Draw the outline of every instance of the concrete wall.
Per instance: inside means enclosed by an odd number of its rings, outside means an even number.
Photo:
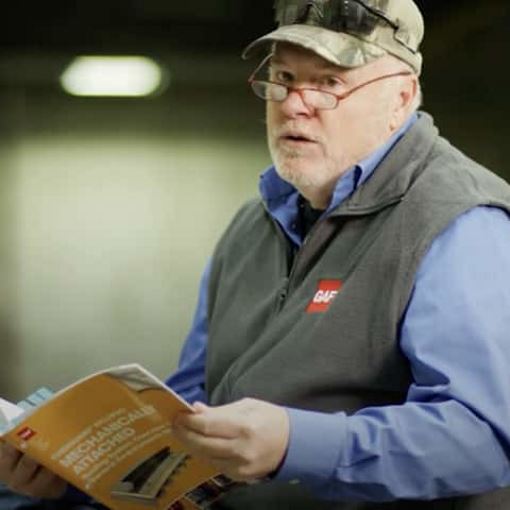
[[[44,383],[57,388],[93,370],[124,362],[138,361],[163,377],[172,371],[192,317],[200,274],[219,235],[238,206],[256,192],[259,173],[269,162],[263,135],[264,127],[258,120],[263,107],[254,100],[241,104],[234,96],[210,98],[190,97],[190,101],[158,100],[134,107],[128,102],[84,101],[73,104],[66,98],[12,94],[3,107],[8,117],[16,118],[0,147],[1,160],[0,183],[0,272],[2,279],[0,318],[3,363],[1,392],[15,399]],[[252,107],[250,123],[243,115]]]

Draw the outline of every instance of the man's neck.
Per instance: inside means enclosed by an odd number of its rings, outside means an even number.
[[[358,164],[368,161],[368,158],[376,156],[378,159],[383,157],[383,154],[378,155],[378,151],[383,150],[389,143],[393,144],[392,139],[403,134],[414,122],[416,115],[413,111],[398,127],[392,128],[388,134],[380,139],[374,141],[364,154],[361,154],[349,163],[343,163],[342,168],[334,179],[320,188],[314,187],[302,187],[298,188],[299,193],[305,198],[313,209],[322,210],[328,209],[336,186],[339,180],[348,172]]]
[[[313,209],[318,210],[326,210],[328,207],[331,200],[332,192],[333,188],[329,188],[328,190],[316,190],[318,189],[310,190],[299,190],[301,195],[303,196]]]

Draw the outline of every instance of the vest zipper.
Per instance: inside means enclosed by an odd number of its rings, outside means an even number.
[[[288,293],[288,285],[289,279],[285,277],[284,282],[284,283],[280,290],[278,298],[277,311],[280,311],[284,304]]]
[[[284,282],[279,292],[277,302],[276,313],[279,313],[283,307],[290,290],[291,284],[294,278],[299,259],[302,258],[302,254],[308,244],[309,240],[314,232],[323,221],[321,218],[312,227],[303,240],[301,245],[294,255],[289,274],[284,280]],[[289,243],[286,237],[282,232],[282,238],[285,243]]]

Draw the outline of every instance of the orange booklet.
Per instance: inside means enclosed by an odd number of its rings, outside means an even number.
[[[172,434],[171,423],[178,412],[194,412],[190,406],[156,377],[138,364],[130,364],[101,371],[82,379],[53,395],[46,401],[18,416],[12,404],[0,401],[0,414],[4,417],[1,438],[109,508],[116,510],[136,510],[142,508],[161,510],[189,510],[205,508],[236,483],[221,475],[211,466],[187,453]]]

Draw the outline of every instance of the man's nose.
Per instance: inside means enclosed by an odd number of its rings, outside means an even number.
[[[287,97],[281,103],[281,110],[283,114],[289,117],[305,116],[309,116],[313,114],[313,109],[308,106],[304,99],[302,91],[299,89],[289,89]]]

